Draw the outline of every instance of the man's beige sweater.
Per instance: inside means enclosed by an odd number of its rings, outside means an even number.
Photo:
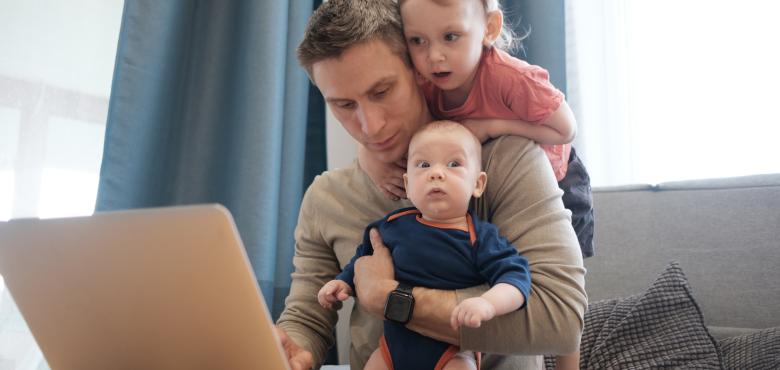
[[[477,329],[461,328],[460,341],[462,349],[499,354],[530,355],[571,353],[578,348],[587,301],[584,286],[585,272],[578,243],[570,222],[570,213],[562,205],[560,190],[543,151],[530,140],[508,135],[487,143],[483,146],[483,166],[488,175],[487,188],[484,195],[472,203],[478,216],[497,225],[500,231],[529,262],[532,284],[531,294],[524,309],[489,320]],[[316,364],[322,363],[327,350],[334,342],[333,329],[337,319],[336,311],[322,308],[317,301],[317,291],[347,264],[361,242],[365,227],[393,210],[412,205],[407,201],[391,201],[380,192],[361,169],[354,167],[326,172],[316,178],[304,196],[295,233],[296,245],[291,291],[286,301],[286,307],[278,323],[298,344],[312,352]],[[358,299],[350,321],[352,368],[361,368],[378,343],[382,330],[382,320],[361,309]],[[529,362],[523,356],[500,356],[484,355],[482,369],[519,369]],[[489,287],[485,285],[457,291],[458,301],[482,294]]]

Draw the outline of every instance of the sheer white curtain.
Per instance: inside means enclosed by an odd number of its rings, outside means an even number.
[[[611,0],[583,1],[571,0],[566,2],[567,69],[568,97],[580,125],[575,145],[589,168],[594,186],[634,183],[655,183],[667,181],[780,172],[780,162],[776,142],[780,132],[780,116],[775,109],[780,93],[780,50],[777,46],[780,24],[776,19],[780,11],[780,3],[760,0],[727,1],[723,0]]]
[[[123,5],[123,0],[42,0],[33,2],[9,0],[0,0],[0,117],[0,221],[22,217],[55,217],[90,214],[94,209],[108,101]],[[48,368],[37,346],[0,277],[0,369],[43,369]]]

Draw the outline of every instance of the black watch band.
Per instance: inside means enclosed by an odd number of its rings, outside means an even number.
[[[410,285],[399,281],[398,285],[394,291],[397,291],[412,295],[413,291],[413,286]]]
[[[395,290],[391,291],[388,296],[385,306],[384,315],[387,320],[393,321],[401,324],[405,324],[411,320],[415,301],[412,293],[413,287],[407,284],[399,282],[399,283]]]

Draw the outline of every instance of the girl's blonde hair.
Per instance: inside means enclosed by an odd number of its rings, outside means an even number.
[[[518,37],[505,19],[502,24],[502,28],[498,36],[492,46],[505,51],[510,52],[514,50],[518,43],[524,39],[526,35],[523,35]],[[482,4],[486,14],[493,11],[497,11],[502,13],[502,19],[504,14],[499,0],[479,0]],[[440,5],[448,5],[452,0],[430,0]],[[405,0],[397,0],[399,7],[403,2]],[[464,1],[462,0],[453,0],[456,1]]]
[[[520,41],[523,39],[517,37],[508,22],[505,19],[502,24],[502,28],[493,45],[496,48],[509,52],[515,48],[515,43]],[[493,11],[497,11],[503,13],[501,6],[498,0],[480,0],[484,7],[486,14]]]

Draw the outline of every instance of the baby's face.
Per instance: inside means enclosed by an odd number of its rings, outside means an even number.
[[[487,25],[487,16],[480,0],[454,0],[444,3],[427,0],[406,0],[401,3],[400,10],[404,26],[404,34],[414,66],[421,75],[444,91],[459,89],[469,90],[481,58],[483,46],[488,44],[486,29]]]
[[[410,144],[407,173],[404,177],[408,199],[421,211],[423,218],[430,221],[446,223],[450,220],[466,215],[471,197],[481,195],[484,178],[481,174],[480,165],[476,151],[481,149],[469,132],[462,126],[455,129],[449,128],[429,130],[416,135]]]

